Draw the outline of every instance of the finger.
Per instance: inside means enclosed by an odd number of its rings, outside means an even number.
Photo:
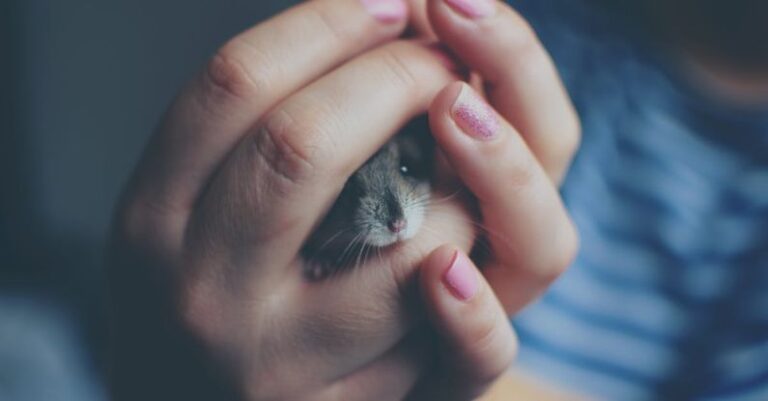
[[[509,313],[514,313],[534,298],[569,265],[578,245],[575,230],[563,206],[557,191],[527,147],[525,142],[509,124],[505,121],[472,89],[464,83],[454,83],[439,94],[430,108],[430,124],[436,141],[461,179],[477,197],[488,238],[492,248],[496,266],[483,271]]]
[[[579,143],[580,130],[577,116],[551,59],[531,28],[524,19],[507,5],[495,0],[429,0],[428,5],[430,20],[439,37],[473,70],[478,72],[483,78],[487,96],[491,103],[521,134],[550,177],[559,184]]]
[[[381,357],[364,367],[338,380],[326,390],[316,396],[315,400],[334,400],[365,401],[369,400],[392,401],[403,400],[412,389],[419,378],[423,375],[427,360],[434,353],[429,343],[430,339],[421,332],[414,332]]]
[[[383,303],[369,293],[352,291],[362,283],[353,280],[330,290],[323,286],[308,285],[304,279],[299,250],[308,232],[339,191],[347,178],[379,146],[413,116],[424,112],[437,91],[454,77],[432,50],[414,42],[401,41],[389,44],[355,58],[287,99],[270,112],[242,141],[213,180],[187,232],[184,269],[191,293],[187,308],[194,327],[214,327],[212,337],[227,337],[231,330],[209,322],[222,316],[250,316],[257,304],[268,308],[262,315],[275,316],[272,323],[290,326],[282,333],[294,333],[300,337],[292,339],[286,352],[302,351],[298,344],[319,344],[305,354],[324,356],[321,351],[330,350],[332,355],[350,356],[323,371],[351,366],[350,371],[390,348],[401,339],[405,329],[399,324],[390,331],[368,329],[386,326],[386,321],[366,326],[367,320],[358,320],[355,326],[348,325],[350,312],[384,310],[386,319],[399,318],[403,311],[378,306]],[[211,293],[251,298],[251,302],[238,302],[239,308],[217,308]],[[379,274],[378,287],[395,299],[398,288]],[[317,333],[335,333],[330,336],[315,338]],[[372,288],[368,283],[366,279],[361,287]],[[354,334],[369,333],[370,337]]]
[[[410,398],[416,400],[472,400],[484,393],[491,384],[509,368],[517,349],[517,342],[506,314],[486,282],[471,260],[462,251],[450,246],[442,246],[433,252],[422,265],[419,271],[421,294],[428,311],[428,315],[441,341],[437,351],[439,358],[431,376],[419,385]]]
[[[405,324],[388,325],[401,317],[397,283],[390,279],[392,272],[381,267],[376,278],[349,281],[339,286],[311,285],[305,282],[299,252],[305,237],[355,169],[404,123],[427,108],[430,101],[445,83],[455,79],[431,49],[413,42],[400,41],[385,45],[352,60],[287,99],[273,110],[243,139],[209,187],[187,235],[189,254],[185,277],[201,277],[199,287],[226,288],[229,293],[251,295],[255,300],[227,313],[249,313],[249,305],[265,304],[271,309],[264,314],[275,317],[273,323],[290,326],[282,332],[300,336],[288,342],[291,350],[302,351],[298,344],[317,344],[305,354],[319,356],[322,363],[325,350],[331,355],[343,355],[332,368],[349,372],[389,349],[403,337]],[[214,309],[204,297],[198,309]],[[357,288],[380,291],[376,297]],[[316,339],[318,333],[334,333]],[[352,326],[350,317],[358,320]]]
[[[231,40],[216,53],[203,73],[183,91],[169,110],[162,125],[148,147],[133,182],[129,203],[134,210],[127,210],[129,223],[150,232],[172,225],[170,236],[179,238],[187,215],[216,167],[246,131],[267,110],[286,96],[350,57],[398,35],[405,25],[407,11],[402,0],[317,0],[294,7],[254,27]],[[145,221],[160,222],[147,228]],[[146,216],[147,210],[161,216]]]
[[[432,41],[435,41],[437,38],[430,24],[427,14],[426,0],[409,0],[408,3],[410,7],[410,13],[409,26],[406,32],[407,35]]]
[[[270,347],[268,353],[281,353],[279,357],[270,362],[258,364],[254,375],[244,375],[248,378],[243,382],[244,390],[249,399],[266,400],[373,400],[401,400],[423,373],[426,361],[432,351],[423,332],[413,332],[390,348],[368,360],[366,364],[352,371],[340,371],[335,363],[338,355],[326,355],[319,358],[306,358],[320,353],[324,350],[312,349],[283,355],[281,350]]]
[[[356,58],[291,96],[268,113],[238,147],[209,192],[204,209],[216,215],[201,220],[211,223],[201,233],[223,233],[217,240],[224,246],[244,246],[264,266],[278,265],[286,266],[294,259],[308,235],[339,193],[350,175],[408,121],[425,110],[436,93],[455,77],[433,50],[415,42],[397,40]],[[273,272],[279,277],[285,272]],[[269,285],[263,276],[261,281]]]
[[[415,284],[416,268],[431,251],[448,241],[468,251],[474,241],[474,227],[467,223],[470,216],[464,205],[453,198],[447,200],[438,200],[431,206],[416,236],[390,249],[369,250],[370,257],[364,262],[319,282],[307,283],[296,280],[281,301],[286,311],[281,316],[299,337],[290,344],[312,344],[312,354],[318,354],[321,349],[325,355],[333,355],[333,367],[343,372],[351,372],[357,370],[398,343],[423,320],[423,311],[417,307],[420,303]],[[444,197],[435,191],[435,198]],[[328,363],[327,357],[320,363]],[[322,337],[315,333],[326,333]]]

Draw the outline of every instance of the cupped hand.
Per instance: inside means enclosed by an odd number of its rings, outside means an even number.
[[[526,21],[507,5],[493,1],[429,0],[427,5],[431,25],[440,39],[482,79],[483,96],[466,84],[452,83],[439,94],[429,110],[431,127],[440,147],[465,184],[477,198],[493,255],[492,261],[484,272],[508,312],[513,314],[533,299],[555,278],[568,266],[578,247],[576,232],[562,204],[557,188],[567,170],[580,138],[579,121],[549,56]]]
[[[491,0],[421,0],[412,4],[416,10],[414,24],[422,35],[436,37],[478,77],[476,88],[461,82],[450,83],[436,98],[429,109],[430,125],[439,147],[462,182],[476,198],[485,239],[480,249],[484,255],[480,269],[460,250],[452,246],[443,246],[432,253],[421,267],[421,288],[433,324],[442,335],[444,346],[438,353],[441,360],[412,394],[413,400],[466,400],[483,393],[507,368],[514,353],[515,340],[506,319],[534,300],[568,267],[578,248],[578,236],[557,191],[580,140],[579,121],[551,59],[526,21],[506,4]]]
[[[561,271],[570,254],[567,218],[545,169],[557,173],[556,163],[538,163],[545,153],[529,152],[525,144],[534,131],[511,128],[521,122],[500,106],[499,137],[482,145],[461,140],[448,105],[459,89],[451,85],[433,101],[442,88],[458,78],[452,62],[417,42],[397,40],[408,18],[404,4],[394,0],[317,0],[292,8],[236,37],[219,50],[202,74],[179,95],[152,139],[118,209],[111,259],[115,314],[112,373],[114,393],[121,399],[345,399],[470,399],[501,374],[513,356],[515,344],[502,304],[510,314],[534,297]],[[331,280],[308,283],[302,276],[301,246],[341,189],[347,177],[407,121],[426,110],[431,102],[430,116],[436,138],[455,170],[479,199],[484,223],[489,229],[495,269],[484,271],[488,283],[464,254],[472,244],[474,232],[464,205],[451,199],[432,205],[423,231],[399,250]],[[468,51],[473,41],[449,36],[484,24],[430,8],[430,21],[440,36],[466,64],[483,75],[494,70],[489,54],[504,44]],[[547,259],[540,252],[552,232],[564,232]],[[518,191],[491,185],[511,172]],[[503,34],[504,20],[516,20],[501,12],[495,25],[482,29]],[[467,282],[476,283],[470,297],[453,287],[473,288]],[[489,89],[511,85],[490,79]],[[555,73],[541,78],[557,86]],[[426,254],[446,242],[455,246],[439,248],[424,260]],[[504,163],[504,156],[529,157]],[[508,200],[524,202],[513,207],[503,201]],[[433,366],[435,351],[443,362]],[[533,238],[517,237],[532,230]],[[422,309],[430,322],[419,320]],[[529,95],[515,88],[519,98]]]
[[[419,42],[396,40],[406,25],[407,6],[396,0],[319,0],[296,6],[232,39],[216,53],[202,74],[178,96],[150,142],[119,207],[111,256],[111,277],[115,308],[112,386],[117,399],[219,399],[378,400],[402,400],[422,375],[432,342],[420,327],[415,268],[428,252],[447,241],[468,249],[474,236],[462,204],[446,200],[432,208],[441,218],[408,244],[349,273],[318,283],[304,279],[300,247],[336,198],[348,176],[408,121],[425,111],[440,89],[456,78],[452,62]]]

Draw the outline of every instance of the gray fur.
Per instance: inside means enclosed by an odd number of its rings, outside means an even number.
[[[407,240],[415,235],[423,221],[430,195],[430,178],[433,161],[433,147],[424,123],[417,120],[403,133],[392,139],[351,176],[328,215],[306,244],[304,254],[310,263],[309,275],[313,278],[322,277],[333,271],[360,262],[358,255]],[[398,220],[404,221],[404,225],[398,224]]]

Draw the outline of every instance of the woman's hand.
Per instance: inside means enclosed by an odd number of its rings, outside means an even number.
[[[476,273],[469,259],[447,257],[470,248],[474,234],[466,210],[456,202],[441,202],[430,209],[429,226],[401,250],[335,279],[312,284],[303,280],[299,249],[350,175],[405,122],[425,111],[440,90],[458,78],[450,61],[416,42],[395,40],[405,27],[406,9],[396,0],[315,0],[289,10],[236,37],[218,52],[204,72],[179,95],[150,143],[118,210],[111,271],[116,310],[113,374],[115,393],[123,399],[222,399],[226,389],[232,398],[265,399],[427,399],[438,392],[455,399],[468,399],[504,371],[514,353],[514,341],[505,314],[490,287],[496,288],[510,312],[539,293],[566,263],[571,249],[557,244],[547,264],[532,251],[530,264],[522,256],[486,283],[480,275],[458,274],[478,285],[470,298],[450,289],[461,281],[444,273],[458,259]],[[528,207],[504,205],[505,186],[483,191],[466,182],[479,198],[487,227],[504,230],[493,245],[498,266],[508,266],[511,259],[502,251],[520,246],[545,247],[533,238],[509,237],[534,223],[555,224],[551,227],[529,227],[540,242],[550,243],[546,233],[557,232],[568,222],[551,183],[532,173],[530,181],[520,182],[512,202],[524,200]],[[450,142],[451,131],[434,121],[438,141],[462,179],[478,174],[483,162],[467,162],[462,155],[477,151],[472,142]],[[509,126],[502,133],[494,146],[503,149],[526,148]],[[538,207],[530,202],[537,192],[543,197],[542,212],[552,218],[527,220],[520,215]],[[457,245],[436,251],[423,264],[414,286],[418,263],[443,242]],[[512,303],[506,291],[514,277],[523,277]],[[451,98],[450,87],[434,102],[431,114],[439,116],[440,99]],[[489,211],[504,221],[500,228],[488,225]],[[443,364],[431,366],[435,344]],[[464,57],[456,40],[446,39],[458,55]],[[437,328],[442,340],[436,343],[428,327]],[[488,174],[507,179],[508,169]],[[482,73],[471,56],[464,61]],[[519,195],[532,185],[530,198]],[[532,161],[528,167],[535,173],[539,165]],[[419,318],[425,310],[431,324]],[[522,225],[511,230],[513,220]]]
[[[428,0],[428,13],[431,25],[440,39],[482,79],[482,86],[490,106],[469,86],[456,83],[443,90],[431,106],[429,114],[433,135],[462,180],[478,199],[484,224],[493,253],[493,260],[484,272],[508,312],[514,314],[547,287],[540,284],[552,282],[569,264],[578,247],[577,234],[561,202],[557,188],[566,172],[580,139],[579,121],[550,58],[527,23],[507,5],[490,0]]]
[[[111,257],[111,279],[115,304],[115,343],[112,368],[113,388],[120,399],[235,399],[402,400],[416,384],[432,351],[413,278],[419,261],[441,243],[450,242],[468,250],[474,237],[461,204],[443,201],[432,210],[441,217],[430,224],[438,234],[424,232],[400,250],[336,278],[318,283],[305,282],[299,249],[349,177],[375,151],[408,120],[425,112],[439,90],[456,78],[450,61],[417,42],[396,40],[407,22],[406,5],[395,0],[317,0],[293,8],[232,39],[214,56],[205,71],[179,95],[154,136],[120,205]]]
[[[550,58],[527,23],[507,5],[491,0],[423,0],[414,6],[418,9],[424,7],[428,21],[417,19],[415,24],[423,34],[434,35],[480,77],[487,101],[466,83],[454,83],[442,90],[430,107],[429,116],[432,132],[450,164],[477,199],[490,253],[482,265],[482,275],[461,251],[449,245],[434,251],[421,267],[422,288],[429,315],[451,352],[438,352],[442,360],[414,392],[414,400],[467,400],[482,393],[509,365],[511,337],[505,316],[514,314],[541,294],[570,263],[578,248],[578,237],[558,194],[557,187],[565,174],[580,139],[579,121]]]

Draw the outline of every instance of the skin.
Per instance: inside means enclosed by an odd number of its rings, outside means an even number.
[[[515,354],[516,340],[506,319],[540,294],[567,267],[577,248],[576,234],[556,190],[579,140],[578,122],[550,60],[526,23],[512,10],[499,2],[494,16],[472,21],[450,10],[442,0],[412,3],[412,26],[429,26],[460,60],[483,78],[484,89],[502,121],[500,135],[493,141],[475,143],[457,129],[449,110],[460,89],[458,67],[416,41],[400,39],[408,20],[381,22],[369,16],[358,0],[315,0],[290,9],[230,40],[217,52],[203,72],[180,93],[152,138],[118,207],[110,256],[114,324],[111,365],[112,390],[117,399],[380,400],[422,399],[467,400],[479,395],[506,370]],[[444,174],[464,182],[477,200],[481,223],[491,232],[488,261],[478,276],[478,289],[470,299],[459,299],[448,290],[443,278],[456,252],[468,252],[475,232],[466,205],[454,200],[441,203],[410,246],[368,262],[353,274],[320,283],[308,283],[301,274],[301,247],[335,199],[348,177],[410,119],[428,110],[433,134],[448,163]]]

